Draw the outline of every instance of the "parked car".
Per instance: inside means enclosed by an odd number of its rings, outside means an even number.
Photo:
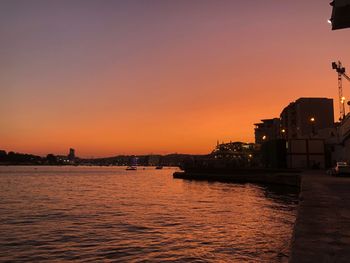
[[[337,176],[346,175],[350,175],[350,166],[346,163],[348,162],[337,162],[336,167],[334,169],[334,175]]]

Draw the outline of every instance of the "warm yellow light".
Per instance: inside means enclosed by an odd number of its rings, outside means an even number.
[[[264,140],[266,140],[267,137],[265,135],[261,138]]]
[[[252,158],[252,154],[249,154],[249,158]]]
[[[343,97],[341,99],[341,103],[344,103],[346,99],[347,98]]]
[[[282,129],[281,132],[284,133],[287,131],[284,129]]]
[[[310,119],[311,122],[314,122],[315,120],[314,116],[313,118],[312,116]]]

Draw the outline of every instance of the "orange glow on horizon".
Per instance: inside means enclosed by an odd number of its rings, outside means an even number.
[[[284,3],[273,1],[258,2],[253,9],[248,3],[219,2],[203,1],[201,5],[184,1],[165,4],[161,1],[152,8],[141,5],[132,5],[126,2],[117,7],[117,3],[84,5],[80,3],[73,8],[57,3],[60,8],[45,4],[39,9],[34,5],[22,10],[17,4],[7,4],[0,13],[8,30],[3,33],[3,41],[0,45],[7,52],[0,65],[2,69],[0,76],[1,95],[0,100],[0,149],[43,155],[49,153],[66,154],[70,147],[76,148],[77,157],[110,156],[119,154],[182,153],[207,154],[214,148],[217,140],[254,142],[254,124],[262,119],[278,117],[283,108],[300,97],[333,97],[336,120],[338,112],[338,102],[337,77],[329,63],[341,59],[346,67],[350,67],[350,54],[346,53],[350,38],[349,31],[332,32],[325,21],[331,10],[329,5],[316,1]],[[344,96],[349,97],[349,83],[344,83]]]

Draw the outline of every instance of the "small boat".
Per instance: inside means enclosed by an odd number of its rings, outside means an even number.
[[[156,165],[156,169],[163,169],[163,166],[159,166],[161,165],[157,166]]]
[[[137,170],[137,157],[133,157],[131,161],[131,164],[125,169],[128,170]]]

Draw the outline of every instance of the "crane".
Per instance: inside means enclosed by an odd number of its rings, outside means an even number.
[[[345,73],[345,67],[343,67],[341,62],[339,61],[337,62],[332,62],[332,69],[336,70],[336,71],[338,75],[338,82],[339,98],[340,116],[340,120],[344,118],[345,116],[345,97],[343,96],[342,79],[343,77],[349,81],[350,81],[350,77]]]

